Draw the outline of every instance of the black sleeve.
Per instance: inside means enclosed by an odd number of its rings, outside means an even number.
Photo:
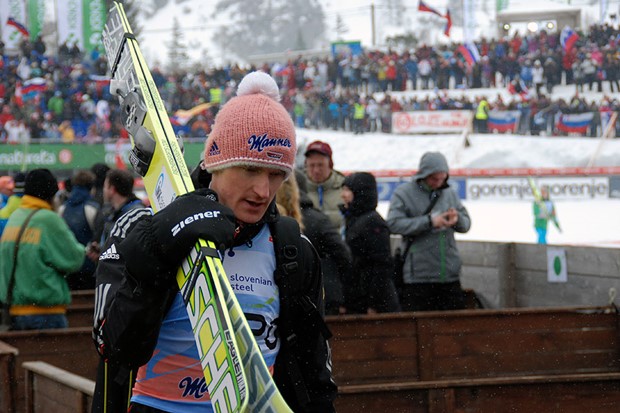
[[[138,222],[151,214],[149,209],[136,209],[129,212],[120,218],[112,230],[110,237],[103,247],[96,273],[96,295],[93,336],[98,351],[104,359],[132,368],[139,367],[148,361],[156,344],[161,322],[176,293],[175,287],[155,289],[143,287],[125,271],[125,257],[118,251],[118,244]]]
[[[326,413],[335,412],[333,402],[337,393],[337,387],[332,378],[331,367],[331,353],[328,342],[329,332],[323,319],[324,315],[323,290],[320,262],[317,252],[309,241],[304,240],[303,244],[304,284],[304,293],[301,298],[304,302],[299,305],[292,306],[287,310],[281,309],[292,313],[285,316],[289,319],[295,337],[291,341],[282,336],[282,344],[276,363],[274,378],[280,390],[293,411],[303,413]]]

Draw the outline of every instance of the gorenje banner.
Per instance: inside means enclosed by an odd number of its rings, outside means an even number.
[[[609,178],[605,176],[587,177],[569,176],[565,177],[546,177],[534,178],[537,187],[548,186],[551,199],[556,200],[579,200],[604,199],[609,198]],[[491,200],[496,201],[533,200],[533,196],[527,177],[503,178],[471,178],[466,181],[466,200]]]

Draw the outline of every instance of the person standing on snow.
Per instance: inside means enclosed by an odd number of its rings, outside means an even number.
[[[547,186],[542,186],[540,190],[542,199],[539,201],[535,200],[533,204],[534,222],[534,226],[538,236],[537,244],[547,244],[547,233],[549,220],[552,220],[557,229],[561,232],[561,228],[557,219],[555,206],[554,202],[550,200],[549,189]]]

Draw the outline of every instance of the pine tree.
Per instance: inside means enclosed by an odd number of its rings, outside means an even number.
[[[186,67],[189,60],[189,57],[187,51],[187,47],[184,42],[184,34],[181,29],[177,18],[173,18],[173,24],[170,37],[170,41],[166,43],[168,50],[168,70],[173,72]]]
[[[343,40],[343,36],[349,31],[349,29],[346,25],[341,15],[337,13],[336,17],[336,21],[335,30],[337,37],[338,40]]]
[[[214,37],[215,42],[241,58],[252,55],[281,52],[297,48],[301,43],[305,47],[311,48],[320,46],[324,38],[325,30],[325,18],[322,7],[318,0],[269,0],[265,2],[257,2],[253,0],[219,0],[215,6],[214,18],[224,18],[231,23],[217,31]]]

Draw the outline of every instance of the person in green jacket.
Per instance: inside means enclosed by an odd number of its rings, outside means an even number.
[[[64,275],[79,270],[85,255],[85,248],[76,239],[65,222],[52,208],[52,199],[59,188],[56,179],[48,169],[36,169],[29,172],[25,177],[24,194],[20,207],[10,216],[0,242],[0,300],[6,302],[11,275],[13,271],[15,242],[22,226],[29,215],[35,210],[20,240],[14,275],[14,282],[10,309],[12,329],[23,330],[67,327],[66,308],[71,303],[71,294]]]
[[[53,115],[55,121],[61,121],[64,110],[64,100],[60,91],[56,91],[52,97],[48,100],[47,104],[47,108]]]
[[[556,213],[555,204],[550,200],[548,187],[544,186],[540,189],[541,200],[535,200],[533,204],[534,224],[535,229],[538,235],[538,244],[547,244],[547,232],[549,219],[550,219],[561,233],[561,229]]]

